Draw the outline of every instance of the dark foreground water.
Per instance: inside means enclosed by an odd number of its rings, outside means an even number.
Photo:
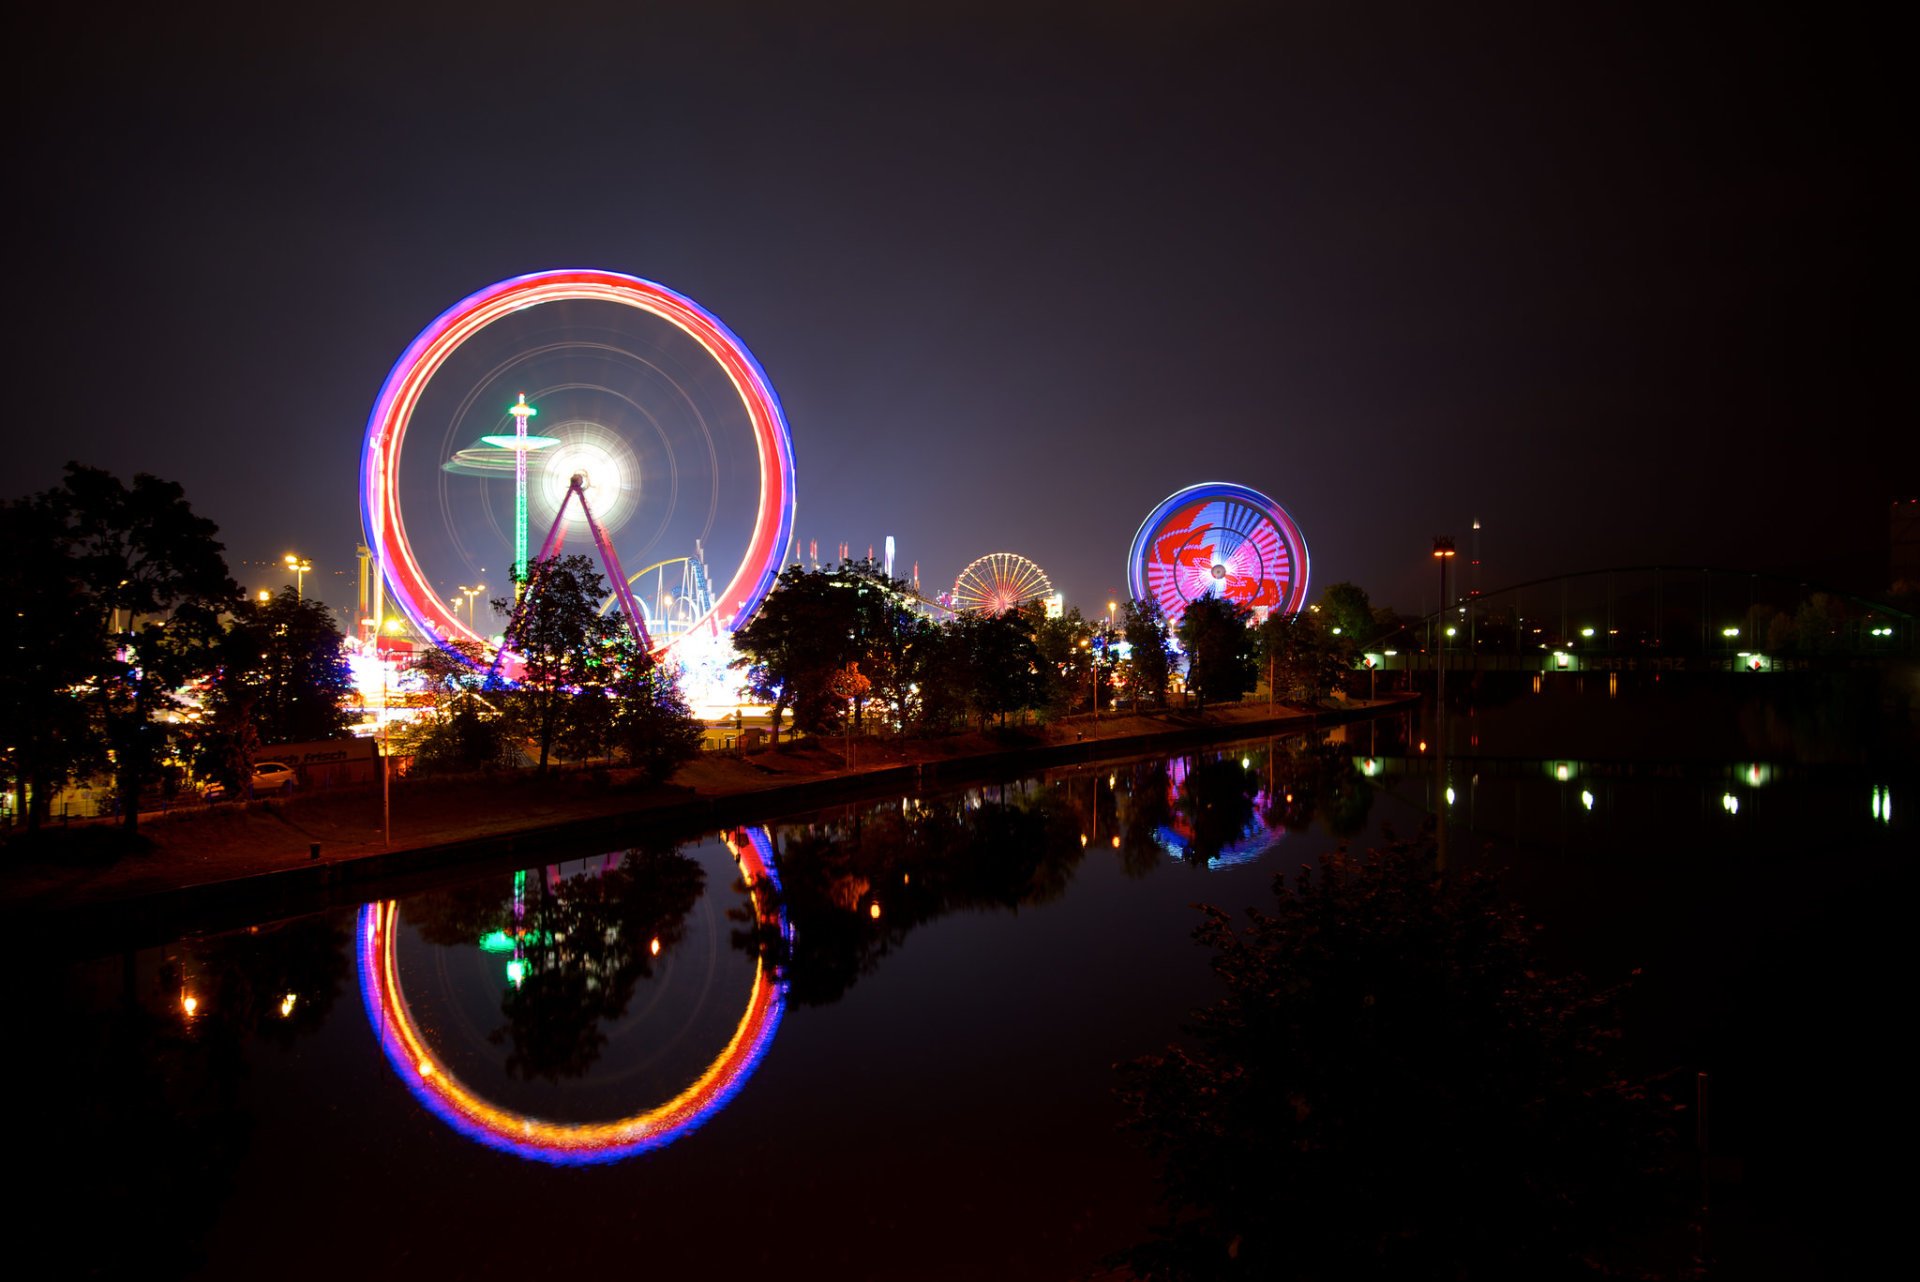
[[[1454,756],[1443,779],[1433,721],[1402,716],[1319,736],[1053,772],[1041,777],[835,810],[796,822],[486,876],[330,915],[126,951],[110,940],[68,942],[80,963],[27,967],[8,1046],[24,1132],[14,1171],[32,1183],[12,1217],[47,1272],[70,1275],[546,1277],[616,1268],[667,1277],[1075,1278],[1149,1231],[1157,1216],[1151,1165],[1117,1126],[1114,1064],[1162,1048],[1215,989],[1191,904],[1267,904],[1270,882],[1336,848],[1414,832],[1451,787],[1450,857],[1502,868],[1508,892],[1541,921],[1549,959],[1610,981],[1640,970],[1627,1008],[1634,1065],[1713,1073],[1715,1149],[1725,1153],[1726,1275],[1819,1276],[1868,1238],[1889,1202],[1865,1138],[1903,1123],[1905,871],[1917,797],[1901,757],[1859,734],[1711,689],[1610,688],[1598,680],[1477,693],[1449,719]]]

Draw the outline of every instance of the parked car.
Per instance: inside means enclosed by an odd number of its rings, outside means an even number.
[[[271,761],[255,763],[250,779],[251,795],[256,798],[289,792],[297,786],[297,776],[293,768],[283,763]],[[203,786],[201,796],[208,801],[221,799],[226,795],[223,783],[216,781]]]

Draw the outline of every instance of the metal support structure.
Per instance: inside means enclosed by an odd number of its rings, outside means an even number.
[[[626,623],[642,651],[651,653],[653,647],[646,625],[607,532],[594,515],[585,494],[585,475],[574,474],[534,564],[544,564],[558,554],[563,546],[568,505],[577,498],[603,564],[611,580]],[[511,646],[518,637],[532,583],[530,579],[521,585],[523,590],[514,608],[488,673],[487,685],[491,687],[497,683]]]

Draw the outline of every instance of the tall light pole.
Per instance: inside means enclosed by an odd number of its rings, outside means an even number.
[[[1447,865],[1448,845],[1447,802],[1445,794],[1447,779],[1447,744],[1445,688],[1445,635],[1443,619],[1448,608],[1447,587],[1447,568],[1456,553],[1453,536],[1434,536],[1432,554],[1439,567],[1439,611],[1436,615],[1435,640],[1437,667],[1436,698],[1436,767],[1438,778],[1436,801],[1438,850],[1436,867],[1443,872]]]
[[[381,707],[381,771],[383,814],[383,845],[391,846],[390,805],[390,714],[388,690],[388,658],[378,655],[378,637],[376,633],[376,655],[380,658],[383,684]],[[388,631],[397,633],[401,626],[400,620],[396,618],[388,621]]]
[[[304,597],[303,590],[304,573],[313,569],[310,560],[289,552],[283,559],[287,567],[296,574],[296,584],[297,598],[303,601]]]

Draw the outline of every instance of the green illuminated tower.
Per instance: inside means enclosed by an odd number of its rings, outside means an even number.
[[[527,403],[523,392],[509,412],[515,419],[515,550],[512,570],[516,599],[523,592],[528,566],[527,456],[529,448],[527,420],[538,411]]]

